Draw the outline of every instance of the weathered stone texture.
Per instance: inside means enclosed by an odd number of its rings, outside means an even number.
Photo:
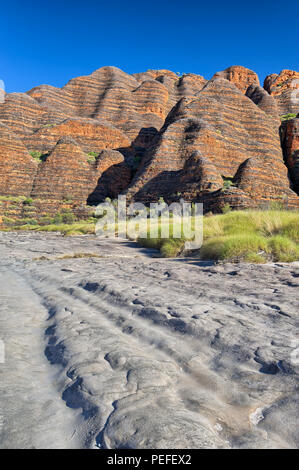
[[[76,141],[86,153],[93,152],[99,152],[103,149],[112,148],[126,147],[130,145],[129,139],[120,131],[110,124],[97,120],[82,118],[69,118],[58,124],[45,126],[30,135],[23,137],[23,141],[28,149],[45,153],[52,151],[58,141],[64,137],[74,137]]]
[[[144,158],[143,163],[128,191],[128,196],[147,201],[157,197],[157,192],[161,196],[166,197],[180,187],[182,179],[182,172],[191,155],[198,152],[212,163],[217,171],[219,183],[219,176],[233,178],[243,162],[252,157],[278,162],[279,176],[283,181],[283,185],[287,184],[286,168],[283,164],[283,160],[278,131],[279,121],[263,111],[250,99],[242,93],[231,83],[225,79],[218,78],[211,81],[201,90],[196,98],[188,98],[182,99],[169,115],[164,126]],[[198,188],[202,185],[198,179]],[[199,192],[195,191],[193,196]]]
[[[290,70],[282,70],[279,75],[273,74],[267,76],[264,82],[264,87],[270,95],[274,97],[277,103],[278,109],[280,115],[285,115],[289,113],[299,113],[299,72],[294,71]]]
[[[44,201],[43,212],[48,208],[50,214],[71,199],[74,208],[87,202],[95,204],[106,197],[115,197],[123,191],[132,199],[150,202],[162,196],[169,202],[184,198],[188,200],[201,200],[212,210],[218,210],[228,202],[234,207],[249,207],[285,197],[292,207],[299,206],[299,198],[290,188],[286,165],[289,169],[293,189],[298,190],[298,118],[283,123],[279,132],[280,123],[279,115],[299,111],[292,98],[299,73],[287,70],[267,76],[262,89],[256,73],[238,65],[216,73],[209,82],[201,76],[190,73],[179,75],[167,70],[149,70],[143,73],[130,75],[115,67],[102,67],[90,75],[72,79],[61,89],[46,85],[36,87],[24,94],[18,93],[6,94],[4,103],[0,103],[0,194],[33,196],[37,201]],[[31,157],[32,150],[44,155],[39,163]],[[222,188],[226,177],[233,181],[235,186]]]
[[[256,73],[244,67],[240,66],[231,66],[223,71],[217,72],[211,79],[223,78],[228,80],[234,84],[241,92],[245,93],[247,89],[250,85],[259,85],[259,79]]]
[[[257,157],[251,157],[241,165],[236,175],[234,180],[238,187],[249,195],[254,200],[258,200],[260,204],[270,201],[280,202],[289,207],[298,207],[298,196],[290,189],[287,174],[287,169],[283,162],[279,160]]]
[[[140,83],[134,77],[123,72],[115,67],[103,67],[90,75],[76,78],[71,80],[61,89],[56,89],[52,87],[37,87],[27,93],[40,103],[67,113],[67,114],[108,121],[122,130],[133,140],[142,127],[161,127],[166,113],[165,107],[168,100],[168,92],[164,85],[154,80],[150,80]]]
[[[266,113],[270,115],[278,120],[279,118],[279,114],[278,107],[276,101],[266,90],[261,87],[257,85],[250,85],[246,92],[246,96],[250,98],[257,106]]]
[[[290,175],[293,185],[294,190],[299,194],[299,115],[298,113],[297,118],[283,122],[281,129],[281,138],[284,151],[285,160],[289,169]]]
[[[87,161],[87,157],[75,140],[67,137],[60,140],[54,149],[47,158],[45,162],[42,162],[39,166],[36,178],[33,187],[32,196],[38,198],[62,200],[86,201],[93,183],[92,174],[92,165]]]
[[[16,196],[21,195],[28,196],[31,191],[34,178],[37,171],[37,164],[20,140],[9,128],[0,123],[0,195],[10,195],[12,194]]]

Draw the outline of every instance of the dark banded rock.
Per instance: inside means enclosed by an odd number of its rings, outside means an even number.
[[[32,196],[39,199],[67,201],[74,203],[86,203],[88,199],[94,203],[102,200],[96,195],[90,199],[90,195],[94,193],[103,174],[105,174],[110,167],[120,167],[118,181],[114,181],[117,177],[117,171],[113,172],[113,177],[110,182],[109,191],[115,193],[115,188],[120,192],[129,184],[130,173],[119,166],[125,161],[123,155],[119,152],[111,150],[103,150],[96,158],[94,162],[90,162],[86,154],[75,140],[69,137],[65,137],[59,141],[53,150],[44,162],[40,163],[34,183],[32,192]]]
[[[69,115],[73,115],[107,121],[122,130],[133,140],[138,134],[141,127],[161,127],[165,118],[167,111],[165,107],[168,100],[168,91],[164,85],[154,80],[147,80],[141,83],[132,76],[114,67],[102,67],[88,76],[79,77],[71,80],[61,89],[43,86],[31,90],[27,93],[41,104],[45,105],[50,108],[65,112]]]
[[[51,125],[56,124],[64,120],[65,120],[65,113],[60,113],[59,111],[42,106],[34,99],[26,94],[22,93],[14,93],[10,94],[6,94],[4,103],[0,103],[0,121],[11,129],[16,134],[21,138],[25,136],[30,135],[39,129]]]
[[[217,72],[212,78],[212,80],[219,78],[223,78],[228,80],[234,84],[242,93],[245,93],[250,85],[259,85],[259,78],[255,72],[242,66],[231,66],[223,71]]]
[[[276,101],[265,89],[257,85],[250,85],[247,90],[245,94],[262,110],[266,113],[270,115],[278,120],[279,118],[279,113]]]
[[[299,208],[299,199],[295,193],[290,189],[287,174],[288,171],[282,160],[259,157],[251,157],[241,165],[234,179],[234,181],[238,188],[247,193],[253,200],[258,201],[259,205],[272,201],[280,202],[284,204],[288,207],[295,207]]]
[[[287,183],[286,169],[283,165],[283,160],[278,131],[279,124],[278,120],[266,114],[251,100],[226,79],[213,79],[201,90],[196,98],[185,98],[181,100],[168,116],[163,127],[143,159],[142,165],[127,192],[127,196],[147,201],[155,199],[158,191],[163,197],[172,193],[174,187],[179,187],[181,172],[191,156],[196,151],[209,160],[223,177],[233,178],[241,164],[251,157],[258,157],[279,161],[280,177]]]
[[[265,79],[264,83],[264,87],[267,92],[276,100],[280,116],[281,115],[285,115],[289,113],[299,113],[299,72],[290,70],[282,70],[279,75],[275,74],[268,75]]]
[[[155,80],[163,84],[167,88],[169,95],[169,99],[167,108],[168,113],[174,105],[183,97],[192,96],[196,96],[197,94],[203,87],[207,82],[202,76],[190,73],[179,76],[171,71],[165,70],[149,70],[144,73],[134,74],[134,76],[137,80],[141,82],[150,79]]]
[[[286,71],[266,77],[264,89],[260,87],[257,75],[251,70],[237,65],[218,73],[208,82],[201,76],[188,73],[181,76],[168,70],[151,70],[138,74],[130,75],[115,67],[102,67],[89,75],[71,79],[62,89],[46,85],[36,87],[25,94],[20,93],[6,94],[4,103],[0,103],[0,118],[2,136],[1,161],[3,175],[0,185],[0,194],[31,195],[44,203],[39,210],[53,212],[56,207],[64,207],[70,199],[74,207],[82,206],[87,200],[94,204],[106,197],[115,197],[121,192],[126,192],[129,198],[146,202],[155,201],[162,196],[169,202],[183,197],[187,200],[204,201],[211,210],[220,210],[223,204],[229,203],[234,207],[248,207],[285,197],[293,208],[299,199],[291,190],[285,163],[288,167],[294,188],[298,188],[298,132],[297,119],[282,124],[280,143],[278,115],[293,111],[291,100],[294,82],[299,76],[298,72]],[[33,151],[44,154],[39,164],[29,155]],[[223,182],[227,178],[237,186],[223,188]],[[281,142],[284,150],[284,159],[282,153]]]
[[[29,196],[32,188],[33,181],[37,171],[38,166],[36,162],[30,155],[28,151],[16,134],[15,134],[6,126],[0,123],[0,195]]]
[[[119,130],[110,124],[98,120],[74,117],[66,119],[58,124],[50,124],[39,129],[32,134],[23,137],[23,141],[28,149],[46,153],[52,151],[58,141],[64,137],[73,137],[76,141],[86,153],[93,152],[100,152],[102,149],[126,147],[130,145],[128,138]]]
[[[253,208],[257,206],[256,201],[250,197],[248,193],[237,187],[233,186],[225,190],[219,190],[215,192],[206,192],[202,194],[200,198],[198,198],[198,202],[203,203],[203,212],[206,213],[210,212],[217,213],[221,213],[225,207],[229,206],[233,210],[240,210],[249,209]]]
[[[32,196],[41,199],[67,200],[80,201],[86,201],[93,183],[92,174],[92,166],[88,163],[86,155],[74,139],[67,137],[60,140],[45,161],[39,165],[32,191]]]
[[[283,122],[281,128],[281,137],[285,160],[289,170],[291,179],[293,184],[293,188],[299,195],[299,115],[298,113],[297,118]]]

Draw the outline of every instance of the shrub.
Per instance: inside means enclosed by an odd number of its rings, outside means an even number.
[[[53,218],[49,216],[43,216],[45,217],[41,217],[40,222],[40,224],[45,225],[49,225],[54,223],[54,218]]]
[[[59,213],[55,214],[55,215],[53,219],[54,224],[58,224],[62,223],[62,215]]]
[[[33,199],[28,197],[29,198],[26,198],[23,202],[24,206],[25,205],[31,206],[33,202]]]
[[[26,218],[22,219],[18,219],[18,221],[21,225],[25,224],[26,225],[37,225],[38,223],[36,219],[30,218]]]
[[[264,263],[268,261],[275,261],[287,262],[299,260],[299,213],[295,211],[269,210],[264,211],[252,210],[232,211],[225,214],[221,214],[204,217],[203,245],[199,251],[199,258],[207,260],[219,260],[235,262],[239,261],[255,263]],[[150,239],[150,235],[146,230],[144,235],[137,240],[143,246],[160,250],[161,256],[176,256],[181,253],[184,247],[184,241],[183,236],[176,239],[170,226],[170,237],[161,240],[161,230],[158,231],[158,237]],[[165,223],[161,217],[161,226]]]
[[[0,201],[16,202],[23,202],[26,198],[26,196],[0,196]]]
[[[171,239],[167,239],[163,240],[161,245],[160,250],[162,256],[167,258],[174,257],[178,256],[182,250],[184,246],[185,240],[181,238],[179,239],[169,238]]]
[[[282,122],[296,118],[297,114],[295,113],[288,113],[288,114],[280,116],[280,118]]]
[[[62,222],[66,224],[73,224],[75,221],[75,215],[70,211],[65,211],[61,213],[62,218]]]
[[[16,220],[11,218],[7,217],[4,216],[3,218],[3,222],[7,225],[11,225],[15,224]]]
[[[299,213],[294,211],[271,210],[265,211],[249,211],[235,211],[230,213],[204,218],[204,240],[203,245],[200,251],[200,258],[206,259],[241,260],[251,262],[280,261],[292,261],[299,260]]]
[[[282,210],[286,210],[287,208],[287,201],[283,199],[280,200],[270,201],[269,206],[269,210],[275,210],[273,211]]]
[[[225,190],[228,189],[232,186],[234,186],[233,179],[234,178],[226,177],[222,176],[223,182],[223,188],[221,189]]]
[[[54,123],[50,123],[52,124],[46,124],[41,127],[43,128],[50,128],[55,126],[57,124]]]
[[[40,162],[45,161],[46,158],[46,154],[41,153],[43,152],[35,151],[31,151],[29,152],[32,157],[37,161],[40,163]]]
[[[87,154],[88,155],[87,162],[90,163],[95,163],[96,161],[96,159],[98,155],[98,153],[92,151]]]

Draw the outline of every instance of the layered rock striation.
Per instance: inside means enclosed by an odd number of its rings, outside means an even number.
[[[26,93],[6,94],[4,102],[0,104],[0,195],[23,196],[41,201],[54,212],[71,200],[74,206],[98,203],[106,197],[115,197],[120,193],[126,193],[129,199],[148,203],[162,197],[170,202],[182,197],[188,200],[203,201],[209,210],[219,211],[226,202],[234,207],[254,207],[277,200],[286,200],[289,207],[299,207],[298,146],[298,118],[299,106],[296,91],[299,87],[299,72],[287,70],[266,77],[263,89],[255,72],[240,66],[233,66],[214,75],[209,81],[199,75],[188,73],[181,76],[168,70],[154,70],[130,75],[114,67],[102,67],[91,74],[73,79],[61,88],[45,85],[36,87]],[[283,115],[283,123],[278,119]]]
[[[299,195],[299,114],[293,119],[282,122],[281,132],[281,136],[282,144],[284,151],[284,155],[287,166],[289,169],[290,176],[293,188]]]
[[[267,92],[276,100],[280,115],[285,115],[289,113],[293,113],[297,114],[299,111],[299,72],[290,70],[283,70],[278,74],[272,74],[267,76],[264,82],[264,87]]]

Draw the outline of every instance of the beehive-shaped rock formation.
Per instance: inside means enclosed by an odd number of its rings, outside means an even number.
[[[288,70],[267,76],[263,89],[255,72],[240,66],[232,66],[214,75],[210,81],[199,75],[188,73],[180,76],[168,70],[151,70],[131,75],[115,67],[102,67],[89,75],[71,79],[62,89],[43,84],[25,93],[6,94],[4,102],[0,104],[0,195],[17,196],[29,196],[38,201],[36,207],[49,207],[53,211],[73,202],[74,207],[87,203],[95,204],[107,197],[115,197],[123,191],[131,199],[148,202],[155,201],[161,196],[170,202],[182,198],[203,201],[208,209],[219,211],[225,202],[235,207],[253,207],[284,197],[292,207],[299,207],[298,144],[298,111],[299,72]],[[282,124],[279,117],[291,113]]]

